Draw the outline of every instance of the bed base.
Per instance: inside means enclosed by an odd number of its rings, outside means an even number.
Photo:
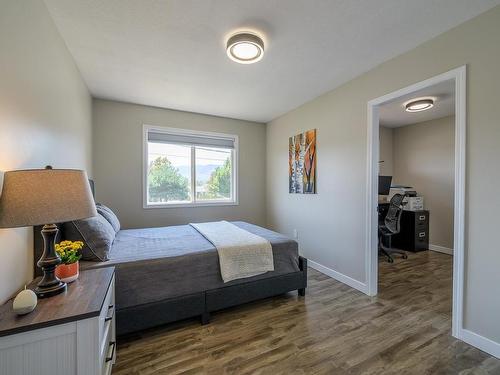
[[[292,291],[297,290],[299,296],[304,296],[307,285],[307,259],[299,256],[299,271],[292,273],[230,286],[199,293],[182,296],[161,301],[117,310],[116,315],[116,327],[118,336],[149,328],[189,318],[199,317],[202,325],[208,324],[210,320],[210,313],[230,307],[261,299],[272,297]]]

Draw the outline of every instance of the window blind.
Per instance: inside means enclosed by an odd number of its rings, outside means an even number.
[[[234,149],[235,139],[228,137],[222,137],[206,135],[184,134],[154,131],[155,130],[148,130],[148,142],[162,143],[177,144],[188,145],[223,148]]]

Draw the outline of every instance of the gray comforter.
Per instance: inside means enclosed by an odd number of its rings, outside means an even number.
[[[236,280],[226,283],[221,278],[218,255],[214,246],[192,227],[187,225],[153,228],[122,230],[118,232],[107,262],[81,262],[81,268],[85,269],[116,266],[116,305],[118,309],[159,301],[170,298],[260,279],[299,271],[298,260],[298,246],[296,242],[278,233],[244,222],[232,222],[237,226],[266,239],[271,243],[274,261],[274,271],[249,278]]]

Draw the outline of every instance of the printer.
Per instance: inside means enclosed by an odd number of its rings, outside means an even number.
[[[405,196],[403,201],[404,205],[403,206],[403,210],[410,211],[417,211],[424,210],[424,198],[421,196],[419,196],[414,188],[410,186],[396,185],[392,185],[390,191],[389,198],[389,202],[395,194],[400,194]]]

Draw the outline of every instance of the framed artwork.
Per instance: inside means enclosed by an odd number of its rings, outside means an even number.
[[[310,194],[316,194],[316,129],[312,129],[289,138],[289,193]]]

